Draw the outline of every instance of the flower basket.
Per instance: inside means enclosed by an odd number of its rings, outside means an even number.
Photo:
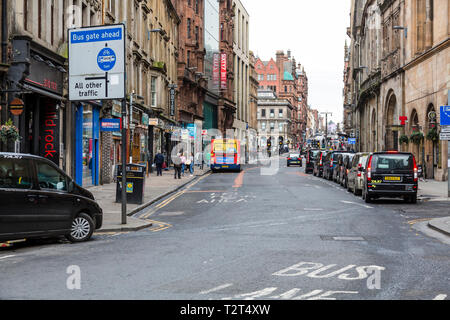
[[[401,136],[400,136],[399,140],[400,144],[409,144],[409,137],[407,135],[403,135]]]
[[[427,140],[429,140],[435,142],[439,141],[439,136],[437,130],[437,128],[434,128],[430,129],[430,130],[427,135]]]
[[[410,137],[410,139],[414,144],[419,145],[424,140],[424,136],[422,132],[414,132]]]
[[[21,139],[20,138],[19,130],[15,127],[10,118],[10,120],[0,127],[0,139],[3,143],[7,144],[9,142],[13,142],[13,143]]]

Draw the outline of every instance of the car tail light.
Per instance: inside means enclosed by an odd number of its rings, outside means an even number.
[[[323,156],[321,153],[320,160],[320,162],[319,163],[321,167],[323,164]]]
[[[290,158],[286,159],[289,160],[293,160]]]
[[[415,157],[413,156],[414,172],[414,182],[418,182],[418,169]]]
[[[372,161],[373,156],[370,156],[369,162],[367,168],[367,181],[370,183],[372,179],[371,171]]]
[[[358,172],[357,176],[360,177],[362,176],[361,169],[362,169],[362,165],[360,164],[358,164]]]

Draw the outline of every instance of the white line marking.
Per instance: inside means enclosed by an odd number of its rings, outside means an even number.
[[[304,211],[322,211],[325,209],[319,208],[305,208]]]
[[[360,206],[366,208],[370,209],[374,209],[374,207],[369,206],[353,202],[349,201],[340,201],[343,203],[348,204],[352,204]]]
[[[1,257],[0,256],[0,260],[10,258],[15,257],[15,255],[10,255]]]
[[[433,300],[445,300],[447,297],[447,295],[445,294],[440,294],[436,296]]]
[[[200,292],[199,294],[204,295],[214,292],[219,291],[232,286],[234,284],[226,284],[222,285],[212,289]]]

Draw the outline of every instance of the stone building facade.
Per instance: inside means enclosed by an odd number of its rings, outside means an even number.
[[[245,8],[240,0],[233,0],[234,12],[234,33],[233,42],[234,64],[234,73],[235,77],[234,86],[234,100],[236,103],[236,112],[233,127],[237,138],[244,142],[248,139],[247,130],[249,126],[250,111],[249,104],[250,77],[249,70],[250,59],[249,54],[249,15]]]
[[[449,1],[416,0],[384,0],[380,1],[368,0],[353,0],[352,5],[350,34],[352,39],[350,50],[350,65],[347,70],[352,74],[346,104],[351,107],[354,132],[358,140],[358,149],[362,151],[398,150],[414,152],[419,164],[423,166],[425,177],[440,180],[447,179],[447,143],[434,140],[439,132],[439,106],[448,104],[448,74],[440,71],[448,69],[449,51]],[[406,143],[413,136],[418,136],[419,140],[415,144],[412,140]]]

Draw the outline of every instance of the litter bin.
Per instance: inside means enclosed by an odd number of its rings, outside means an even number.
[[[143,204],[145,182],[146,170],[146,166],[137,164],[127,164],[126,169],[126,184],[127,203],[140,205]],[[116,198],[116,203],[122,203],[122,165],[117,165],[117,175]]]

